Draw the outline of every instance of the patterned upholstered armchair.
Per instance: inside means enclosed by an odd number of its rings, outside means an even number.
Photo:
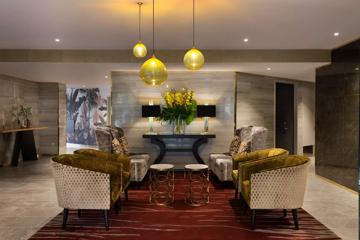
[[[294,156],[281,157],[245,163],[240,167],[241,175],[241,194],[244,200],[251,210],[251,225],[252,229],[255,229],[256,219],[256,210],[263,209],[282,209],[285,214],[288,209],[292,211],[295,227],[295,229],[299,229],[297,211],[303,204],[309,162],[309,158],[302,156],[292,155]]]
[[[232,181],[232,172],[233,168],[232,163],[232,156],[228,153],[211,153],[209,157],[209,163],[208,161],[209,168],[218,178],[221,181]],[[264,149],[267,135],[267,129],[263,127],[249,126],[239,128],[235,132],[235,136],[239,136],[241,141],[251,141],[251,151],[255,151],[260,149]]]
[[[243,164],[254,161],[263,161],[270,160],[275,158],[279,158],[288,156],[289,152],[287,150],[279,148],[272,148],[270,149],[258,150],[253,152],[247,153],[241,153],[234,156],[233,157],[233,161],[232,180],[234,184],[235,188],[235,199],[237,199],[239,191],[240,193],[241,191],[241,171],[239,171],[240,168]]]
[[[150,166],[150,155],[146,153],[129,153],[131,173],[131,181],[141,182],[145,176]],[[112,141],[114,136],[124,137],[124,133],[123,129],[115,127],[105,126],[107,127],[99,127],[95,130],[97,142],[99,150],[112,153]]]
[[[105,224],[107,231],[109,227],[109,222],[108,217],[110,208],[114,206],[117,213],[120,207],[120,196],[125,190],[129,183],[130,176],[129,169],[129,159],[125,156],[118,156],[116,160],[108,158],[103,159],[77,154],[65,154],[53,158],[54,177],[59,207],[64,208],[63,215],[63,228],[65,228],[67,223],[68,213],[70,209],[78,210],[79,218],[81,215],[81,210],[88,209],[93,209],[104,210]]]

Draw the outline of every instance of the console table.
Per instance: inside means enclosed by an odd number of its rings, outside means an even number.
[[[11,164],[11,166],[17,166],[20,152],[21,150],[23,161],[38,160],[33,131],[36,130],[44,130],[48,128],[46,127],[31,127],[29,128],[24,128],[8,129],[0,130],[0,133],[4,134],[15,133],[16,133],[16,135],[14,147],[12,155]]]
[[[195,158],[200,164],[204,164],[204,162],[200,156],[198,152],[199,147],[203,144],[207,143],[209,138],[216,138],[216,134],[178,134],[180,135],[174,134],[145,134],[144,133],[143,138],[148,138],[152,141],[150,142],[159,146],[160,152],[158,156],[155,160],[154,164],[158,164],[162,161],[164,157],[166,152],[192,152]],[[195,140],[192,145],[192,148],[167,148],[166,143],[165,144],[164,139],[195,139]]]

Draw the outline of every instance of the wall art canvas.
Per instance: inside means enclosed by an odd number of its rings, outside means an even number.
[[[78,144],[95,146],[96,144],[95,128],[100,125],[106,125],[108,121],[108,104],[107,97],[103,97],[100,92],[99,88],[84,89],[82,88],[67,88],[67,143],[71,143]]]

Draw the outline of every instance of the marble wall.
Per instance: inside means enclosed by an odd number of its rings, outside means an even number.
[[[360,39],[332,51],[332,64],[318,69],[316,73],[316,160],[316,173],[320,175],[352,189],[358,192],[359,135],[359,96],[360,92],[359,88],[360,74],[359,70],[360,64]]]
[[[359,74],[349,72],[341,74],[333,74],[323,73],[324,69],[317,70],[316,89],[316,173],[357,191],[358,189],[358,171],[359,149]]]
[[[124,129],[129,141],[130,150],[140,152],[150,152],[153,160],[158,153],[156,145],[150,144],[149,139],[143,139],[142,134],[146,133],[148,129],[147,118],[141,118],[141,105],[149,104],[149,100],[153,100],[154,104],[159,104],[162,98],[161,94],[165,92],[169,88],[175,88],[179,89],[185,87],[195,92],[195,98],[199,104],[215,104],[217,107],[217,117],[210,119],[210,132],[217,134],[216,139],[212,139],[200,149],[200,154],[205,161],[207,161],[209,152],[224,152],[228,151],[229,144],[233,136],[234,128],[235,79],[235,72],[213,72],[170,71],[168,80],[162,87],[154,87],[148,86],[140,81],[137,72],[113,72],[111,77],[112,79],[112,93],[111,97],[112,107],[112,123],[116,125],[120,126]],[[195,161],[191,153],[174,153],[166,153],[165,162],[170,162],[176,165],[182,166],[186,163],[191,163]],[[198,118],[185,129],[188,133],[193,132],[198,133],[203,130],[203,120]],[[164,132],[171,132],[170,127],[165,124],[155,123],[155,131]],[[176,140],[176,142],[169,142],[169,144],[180,144],[186,146],[192,143],[186,140]]]
[[[16,102],[20,103],[32,108],[32,126],[48,126],[50,129],[39,131],[34,131],[35,142],[39,153],[42,154],[57,154],[59,151],[59,147],[62,143],[62,139],[59,138],[59,133],[63,132],[59,128],[61,120],[65,115],[59,114],[59,103],[62,97],[65,101],[65,96],[60,95],[61,89],[66,87],[64,85],[56,83],[41,83],[18,78],[6,75],[0,74],[0,106],[1,110],[4,114],[5,120],[5,127],[8,128],[16,127],[16,122],[12,121],[11,110],[11,105]],[[10,163],[11,156],[15,139],[15,134],[0,134],[0,164],[7,165]]]

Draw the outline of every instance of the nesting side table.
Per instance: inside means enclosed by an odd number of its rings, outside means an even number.
[[[200,206],[209,203],[209,170],[207,165],[203,164],[190,164],[185,166],[185,178],[187,179],[188,183],[187,191],[185,193],[185,203],[186,203],[192,206]]]
[[[158,205],[164,205],[166,206],[172,204],[174,201],[174,165],[170,164],[154,164],[150,166],[150,182],[149,186],[150,190],[149,202]]]

